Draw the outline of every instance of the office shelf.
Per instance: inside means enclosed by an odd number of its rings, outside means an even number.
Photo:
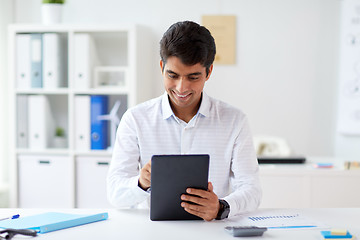
[[[129,24],[123,25],[58,25],[50,26],[27,24],[15,24],[9,26],[9,89],[10,95],[9,104],[10,114],[9,119],[11,132],[9,142],[11,160],[10,165],[10,207],[38,207],[35,200],[43,197],[50,202],[49,207],[79,207],[78,198],[86,200],[87,196],[77,196],[76,189],[81,188],[84,193],[93,186],[79,186],[77,180],[83,184],[88,181],[83,177],[91,178],[93,173],[101,181],[105,180],[104,171],[108,166],[103,164],[99,170],[99,174],[95,173],[97,167],[92,165],[88,175],[88,169],[77,169],[83,167],[88,167],[85,163],[87,158],[92,162],[99,158],[104,162],[111,160],[111,149],[99,150],[85,150],[77,149],[76,142],[76,115],[75,100],[78,96],[109,95],[109,110],[118,99],[122,102],[118,113],[119,118],[130,107],[151,98],[151,84],[149,77],[151,56],[149,41],[142,41],[148,38],[148,30],[141,26]],[[17,76],[19,59],[23,56],[18,51],[18,35],[55,33],[60,40],[61,56],[61,80],[59,85],[55,87],[44,87],[34,88],[22,83]],[[51,127],[45,126],[49,131],[51,136],[42,147],[36,148],[29,142],[19,140],[24,139],[29,140],[29,131],[19,132],[21,124],[29,125],[30,118],[28,114],[30,97],[38,96],[47,102],[52,116]],[[76,70],[76,37],[82,34],[89,36],[93,43],[95,55],[90,55],[85,59],[95,63],[89,66],[89,87],[79,88],[77,84],[78,78]],[[58,198],[53,189],[43,189],[43,191],[37,191],[35,198],[31,198],[26,186],[42,183],[54,183],[65,200],[53,199],[54,205],[50,205],[52,196]],[[56,127],[61,127],[65,132],[65,140],[61,148],[56,144],[54,138]],[[99,194],[99,202],[104,202],[105,194]],[[42,117],[32,116],[32,121],[40,121]],[[78,178],[77,173],[82,173],[82,179]],[[52,174],[44,174],[47,168]],[[86,202],[88,208],[92,202]],[[81,164],[77,164],[79,159],[81,157]],[[34,171],[36,175],[30,173]],[[102,193],[104,189],[99,189]],[[98,200],[94,199],[94,203]]]

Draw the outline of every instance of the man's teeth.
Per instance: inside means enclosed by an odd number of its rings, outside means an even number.
[[[184,95],[177,94],[178,96],[183,98],[189,95],[190,94]]]

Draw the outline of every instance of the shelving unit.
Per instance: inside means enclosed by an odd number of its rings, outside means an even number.
[[[109,96],[109,111],[116,100],[121,100],[121,105],[118,112],[119,118],[129,108],[152,97],[149,77],[150,48],[146,42],[141,40],[145,39],[148,34],[146,29],[136,25],[106,26],[92,26],[56,25],[52,26],[34,25],[17,25],[9,26],[9,77],[11,98],[9,102],[11,111],[9,116],[11,125],[11,133],[9,139],[11,176],[10,183],[10,207],[92,207],[106,207],[105,184],[105,173],[104,169],[111,158],[111,150],[76,150],[75,137],[76,120],[75,97],[80,96],[104,95]],[[60,37],[65,63],[62,67],[63,71],[63,86],[56,88],[24,88],[18,84],[17,66],[18,58],[23,57],[17,53],[17,38],[18,34],[32,34],[35,33],[57,33]],[[66,138],[65,147],[59,148],[54,145],[53,138],[47,143],[47,147],[38,149],[31,148],[29,143],[19,143],[18,125],[30,121],[25,117],[30,115],[23,112],[21,106],[28,105],[30,96],[44,96],[50,107],[54,126],[48,131],[53,132],[56,126],[64,129]],[[75,37],[82,34],[88,36],[93,42],[95,55],[89,54],[89,73],[90,84],[88,88],[80,87],[77,83],[82,76],[78,75],[75,56],[79,56],[75,42]],[[90,176],[95,176],[99,182],[98,186],[99,194],[94,194],[100,198],[92,200],[93,196],[79,196],[77,190],[84,194],[89,193],[92,186],[83,186],[88,181],[97,182]],[[92,163],[88,173],[86,159]],[[96,170],[96,163],[98,159],[99,174]],[[22,135],[29,140],[29,136]],[[80,174],[83,179],[78,179]]]

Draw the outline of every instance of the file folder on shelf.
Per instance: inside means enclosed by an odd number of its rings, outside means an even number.
[[[41,34],[35,33],[37,34],[31,34],[31,43],[30,47],[31,51],[31,87],[34,88],[42,88],[43,84],[42,83],[42,34]]]
[[[87,89],[92,87],[93,78],[93,74],[92,74],[94,66],[98,63],[96,51],[95,44],[90,34],[82,33],[76,33],[74,37],[75,48],[74,55],[75,53],[74,72],[75,73],[74,80],[74,88],[84,90],[82,89]]]
[[[89,151],[91,147],[90,138],[91,129],[90,124],[91,124],[90,115],[90,96],[88,95],[76,95],[75,98],[75,146],[76,150],[81,151]]]
[[[30,149],[46,149],[49,145],[52,135],[53,137],[54,129],[53,124],[54,122],[52,118],[50,105],[49,101],[46,96],[42,95],[29,95],[28,98],[28,112],[29,144]]]
[[[16,87],[19,89],[27,89],[31,88],[31,64],[30,49],[31,35],[29,34],[17,34],[16,37]]]
[[[61,42],[60,35],[56,33],[44,33],[43,36],[43,87],[52,89],[61,87],[65,86],[63,77],[65,77],[63,73],[65,65],[63,62],[63,56],[66,49],[61,49],[62,47]]]
[[[17,133],[16,137],[17,145],[18,148],[27,148],[28,146],[28,120],[27,122],[28,116],[28,96],[26,95],[18,95],[17,98],[17,107],[16,111],[17,117],[16,116]]]
[[[108,125],[107,121],[99,120],[98,118],[99,116],[107,114],[108,108],[108,96],[94,95],[92,96],[91,97],[91,148],[92,150],[96,150],[107,149],[108,145]]]
[[[90,214],[71,214],[55,212],[46,213],[24,217],[21,217],[17,219],[13,219],[5,220],[0,222],[0,228],[25,229],[31,229],[35,230],[39,233],[45,233],[63,229],[77,226],[90,223],[108,219],[108,213]]]

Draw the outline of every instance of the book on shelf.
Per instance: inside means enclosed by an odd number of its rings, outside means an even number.
[[[91,148],[92,150],[96,150],[107,149],[108,145],[108,122],[106,121],[101,120],[97,117],[107,114],[108,108],[108,96],[102,95],[92,95],[91,98]]]

